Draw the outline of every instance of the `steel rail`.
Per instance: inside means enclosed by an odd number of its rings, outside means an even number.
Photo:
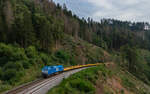
[[[23,92],[22,94],[27,94],[24,92],[22,91],[28,90],[26,92],[30,91],[34,89],[38,86],[39,86],[41,87],[37,89],[30,93],[31,94],[32,94],[37,91],[37,90],[41,88],[49,83],[50,80],[50,83],[52,79],[52,81],[57,79],[58,77],[56,76],[59,74],[54,75],[53,76],[46,79],[41,79],[43,78],[33,81],[34,82],[30,82],[26,84],[25,84],[14,89],[10,90],[3,94],[16,94],[20,92]],[[83,69],[81,68],[86,68],[94,66],[100,65],[100,63],[98,64],[93,65],[93,64],[88,66],[86,65],[80,65],[82,66],[78,65],[77,67],[75,66],[72,67],[72,69],[70,68],[67,70],[66,70],[61,73],[58,73],[60,74],[64,74],[62,73],[68,72],[74,70]],[[34,86],[35,85],[37,86]]]

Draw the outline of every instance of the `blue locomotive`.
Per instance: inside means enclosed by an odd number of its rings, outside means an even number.
[[[56,73],[61,72],[65,69],[64,68],[62,65],[57,65],[59,66],[46,66],[42,68],[42,74],[44,78],[45,78],[51,75]]]

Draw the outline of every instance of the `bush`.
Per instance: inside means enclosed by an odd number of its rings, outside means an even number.
[[[0,66],[4,66],[6,64],[11,61],[11,62],[15,62],[21,60],[26,60],[29,58],[27,58],[23,48],[17,48],[10,45],[6,45],[2,43],[0,43]]]
[[[35,47],[33,46],[29,46],[25,51],[28,58],[36,58],[38,56],[38,52],[37,52]]]
[[[41,59],[45,65],[51,65],[52,61],[51,57],[43,53],[41,53],[40,56]]]
[[[10,55],[11,59],[9,60],[16,61],[23,60],[27,60],[28,59],[23,48],[14,48],[13,46],[12,50],[13,48],[13,53],[11,57]]]
[[[14,69],[9,69],[5,71],[4,71],[2,75],[2,80],[7,81],[9,81],[17,76],[17,71]]]
[[[128,88],[134,88],[135,86],[129,79],[125,77],[121,77],[123,85]]]
[[[23,67],[21,62],[9,62],[4,66],[4,70],[10,69],[14,69],[18,71],[23,70]]]
[[[68,53],[62,50],[61,50],[57,52],[56,52],[55,56],[60,59],[64,61],[64,62],[68,62],[70,57]]]
[[[95,90],[94,86],[88,81],[87,81],[83,79],[78,78],[78,79],[71,80],[70,83],[71,87],[73,88],[77,88],[79,91],[87,93],[92,92],[96,91]]]
[[[0,84],[0,92],[3,92],[8,90],[12,87],[11,86],[6,84],[4,85],[5,84]]]
[[[3,71],[2,73],[2,68],[0,68],[0,80],[2,76]]]
[[[28,68],[32,65],[30,63],[26,61],[22,61],[23,68],[26,69],[30,69]]]

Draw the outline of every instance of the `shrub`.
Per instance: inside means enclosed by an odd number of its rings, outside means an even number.
[[[6,84],[4,85],[5,84],[0,84],[0,92],[3,92],[10,89],[11,87],[11,86]]]
[[[91,83],[88,81],[86,81],[83,79],[78,78],[78,79],[71,80],[70,83],[70,84],[72,88],[76,88],[80,91],[82,91],[86,93],[90,92],[94,92],[95,90]]]
[[[68,53],[62,50],[61,50],[57,52],[56,52],[55,56],[60,59],[64,61],[64,62],[68,62],[68,61],[70,57]]]
[[[135,86],[129,79],[125,77],[121,77],[123,85],[128,88],[134,88]]]
[[[0,43],[0,66],[4,66],[6,64],[11,61],[11,62],[15,62],[21,60],[27,60],[27,58],[23,48],[17,48],[10,45],[6,45],[2,43]]]
[[[43,53],[41,53],[40,56],[41,59],[45,65],[49,65],[53,62],[52,61],[51,57]]]
[[[38,56],[38,52],[37,52],[35,47],[33,46],[29,46],[25,51],[28,58],[34,58]]]
[[[16,61],[23,60],[27,60],[28,59],[23,48],[14,48],[13,46],[12,50],[13,48],[13,52],[11,57],[10,55],[11,59],[9,60]]]
[[[2,68],[0,68],[0,79],[2,76],[2,72],[3,74],[2,69]]]
[[[4,71],[2,75],[2,80],[6,81],[10,81],[11,79],[16,77],[17,75],[17,71],[14,69],[8,69]]]
[[[14,69],[18,71],[21,70],[23,70],[23,67],[21,62],[9,62],[4,66],[4,70],[10,69]]]
[[[26,61],[22,61],[23,68],[25,69],[29,69],[30,65],[30,63]]]

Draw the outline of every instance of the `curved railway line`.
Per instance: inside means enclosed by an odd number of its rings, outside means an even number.
[[[9,91],[8,91],[3,94],[43,94],[47,93],[48,90],[57,85],[65,78],[66,78],[73,74],[89,67],[97,66],[98,65],[103,64],[101,63],[95,63],[97,64],[93,64],[81,65],[73,66],[65,68],[63,72],[58,74],[56,74],[46,79],[41,78],[32,82],[25,84]],[[105,63],[105,65],[107,65],[110,63]]]

